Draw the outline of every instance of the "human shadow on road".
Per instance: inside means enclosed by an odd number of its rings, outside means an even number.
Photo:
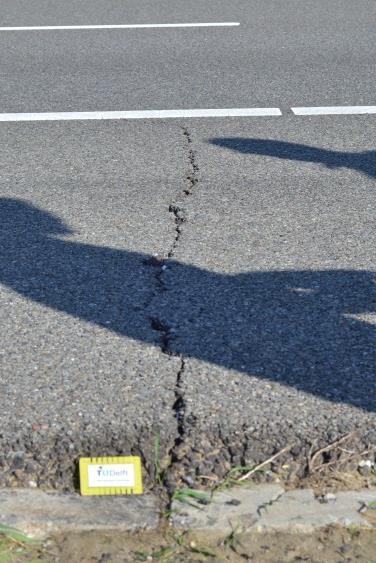
[[[369,271],[330,270],[326,271],[253,271],[236,274],[220,274],[172,260],[167,261],[165,270],[150,256],[140,253],[91,245],[62,239],[71,232],[61,219],[24,201],[0,198],[0,283],[27,299],[133,339],[155,345],[163,341],[171,353],[195,358],[260,378],[275,381],[331,401],[351,404],[372,411],[375,406],[376,338],[375,328],[363,315],[376,312],[376,293],[375,276]],[[157,278],[163,276],[163,291]]]
[[[336,151],[309,146],[307,145],[275,140],[252,138],[230,138],[216,138],[210,139],[210,142],[215,145],[245,154],[263,155],[286,160],[291,160],[309,162],[322,164],[331,169],[342,168],[347,168],[355,170],[364,174],[372,178],[376,178],[376,151],[367,151],[356,153]]]

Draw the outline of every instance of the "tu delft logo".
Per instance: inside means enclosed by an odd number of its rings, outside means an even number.
[[[96,472],[97,470],[97,475],[99,479],[118,478],[128,478],[129,474],[129,473],[127,468],[117,469],[112,469],[101,466],[98,466]]]

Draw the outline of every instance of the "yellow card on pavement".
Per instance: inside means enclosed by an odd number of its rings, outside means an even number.
[[[79,462],[80,484],[80,490],[82,495],[124,495],[143,494],[141,463],[140,458],[135,456],[105,457],[81,458]]]

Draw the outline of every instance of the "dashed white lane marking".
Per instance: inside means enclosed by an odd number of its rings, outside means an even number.
[[[214,22],[212,23],[182,23],[160,24],[113,24],[105,25],[107,24],[99,25],[68,25],[46,26],[34,26],[0,27],[0,31],[42,31],[65,30],[89,30],[112,29],[140,29],[163,28],[188,28],[211,27],[230,27],[239,26],[240,22]]]
[[[291,108],[295,115],[345,115],[368,114],[376,114],[376,106],[329,106],[327,107],[295,107]]]
[[[19,113],[4,113],[0,114],[0,122],[40,121],[88,120],[120,120],[143,119],[193,118],[208,117],[247,117],[270,116],[282,116],[280,108],[231,108],[229,109],[196,109],[174,110],[157,110],[135,111],[109,111],[87,112]]]
[[[216,108],[214,109],[191,109],[169,110],[152,110],[118,111],[74,112],[7,113],[0,113],[0,122],[57,121],[111,120],[156,119],[185,118],[230,117],[251,117],[274,116],[282,116],[282,111],[278,108]],[[291,108],[294,114],[299,116],[304,115],[318,116],[323,115],[343,115],[376,114],[376,106],[334,106],[332,107],[305,107]]]

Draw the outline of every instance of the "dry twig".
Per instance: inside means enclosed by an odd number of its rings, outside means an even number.
[[[323,463],[317,466],[312,470],[314,471],[321,471],[321,470],[338,463],[340,465],[348,463],[351,460],[357,457],[361,457],[370,453],[375,450],[374,449],[374,448],[366,450],[365,450],[361,452],[354,452],[350,454],[345,458],[341,460],[334,460],[330,462],[326,463]]]
[[[270,463],[280,456],[288,451],[292,448],[292,445],[289,445],[284,448],[263,462],[253,468],[248,472],[236,480],[240,482],[245,480],[248,478],[263,467]]]
[[[322,468],[323,465],[327,466],[332,465],[338,461],[326,463],[327,464],[321,464],[315,468],[314,464],[318,457],[324,453],[330,451],[334,449],[356,435],[357,431],[352,431],[341,438],[336,440],[327,446],[323,447],[318,450],[311,456],[311,450],[308,460],[308,467],[309,473],[315,472],[318,468]]]

